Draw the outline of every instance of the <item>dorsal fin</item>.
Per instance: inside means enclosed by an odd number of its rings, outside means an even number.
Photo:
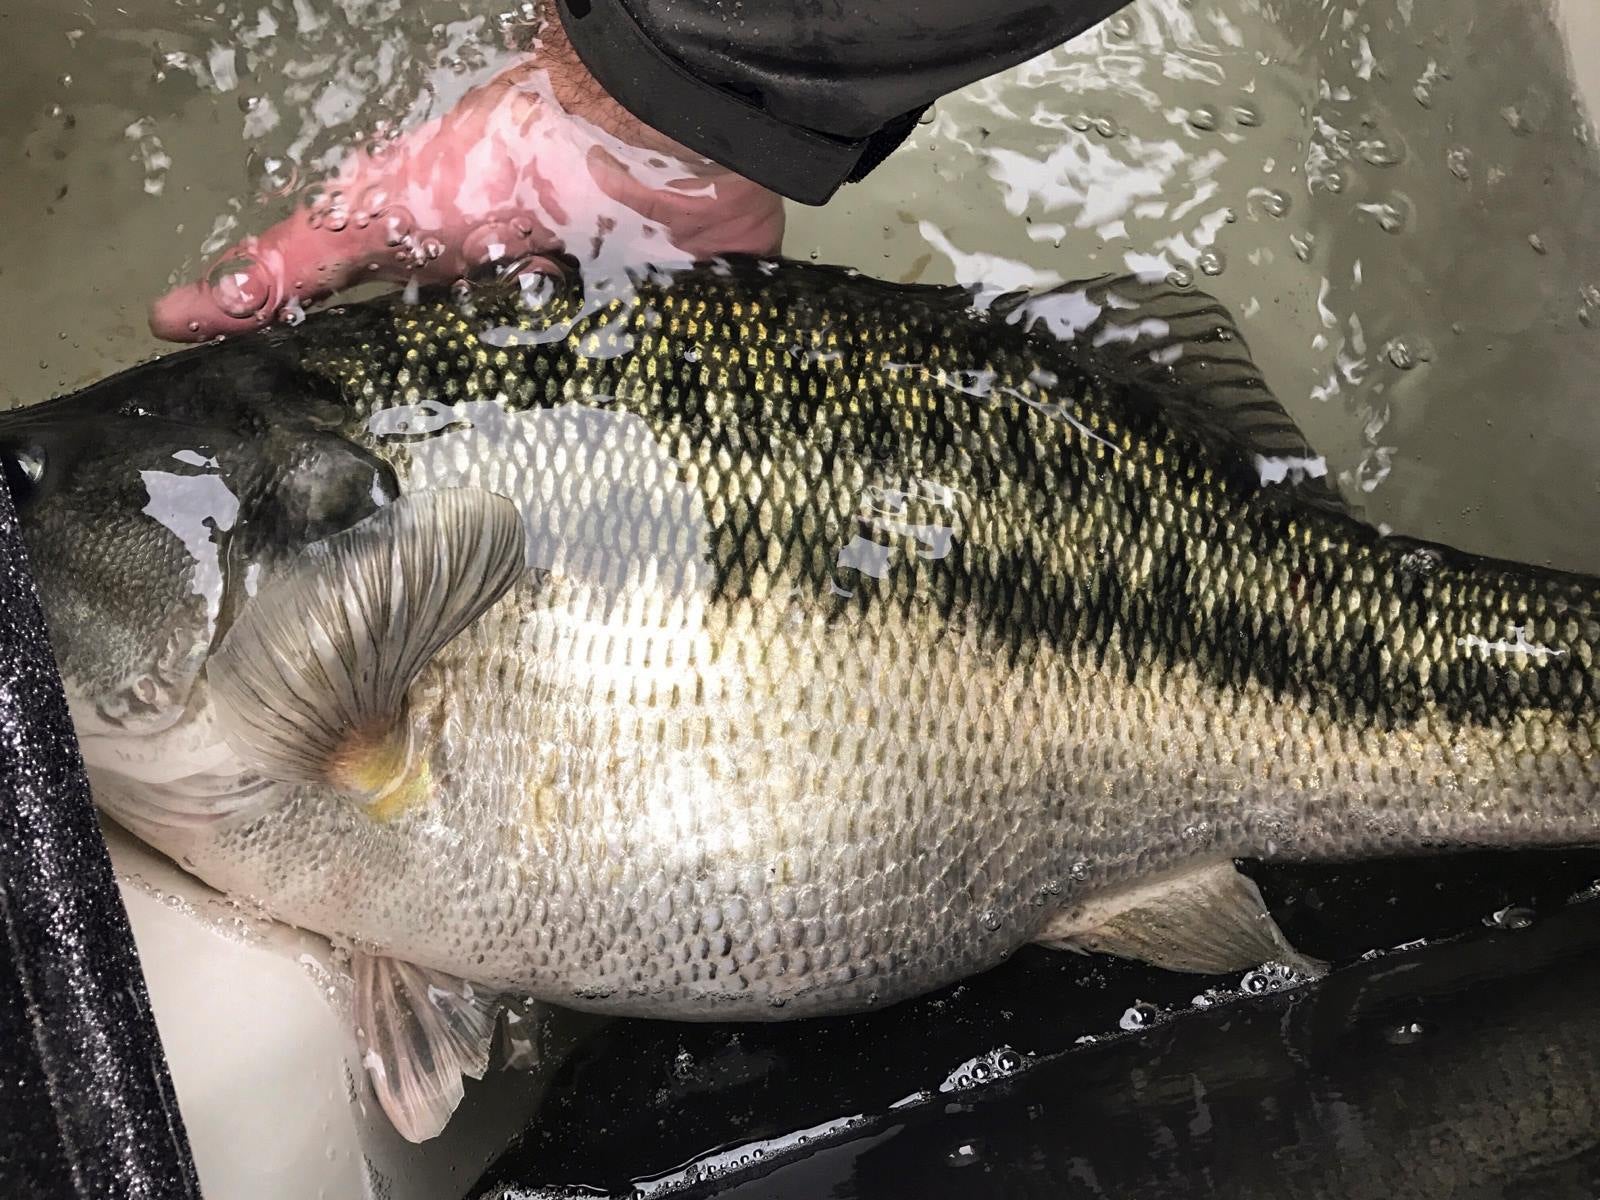
[[[1211,295],[1159,280],[1110,275],[1061,285],[1046,292],[1011,294],[994,302],[994,314],[1030,332],[1049,333],[1088,370],[1099,377],[1137,387],[1176,426],[1219,453],[1257,471],[1264,486],[1290,482],[1297,500],[1349,515],[1353,512],[1332,478],[1327,465],[1268,386],[1229,310]]]

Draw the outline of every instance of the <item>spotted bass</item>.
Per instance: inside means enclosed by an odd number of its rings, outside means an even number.
[[[401,1131],[418,1140],[442,1129],[468,1075],[482,1074],[502,997],[678,1020],[773,1020],[885,1005],[989,968],[1026,943],[1134,956],[1171,969],[1220,973],[1272,961],[1318,969],[1286,943],[1236,858],[1346,859],[1428,848],[1594,843],[1599,832],[1595,580],[1383,535],[1348,511],[1319,458],[1265,386],[1228,314],[1208,297],[1144,281],[1103,279],[1024,296],[898,285],[804,264],[734,261],[604,289],[532,278],[331,309],[298,325],[170,356],[48,404],[0,416],[0,449],[99,804],[207,883],[353,948],[356,1024],[378,1095]]]

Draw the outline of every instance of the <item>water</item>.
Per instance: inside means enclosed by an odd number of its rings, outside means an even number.
[[[1478,551],[1600,572],[1600,404],[1600,151],[1580,97],[1600,95],[1600,14],[1585,0],[1555,10],[1474,0],[1319,3],[1145,0],[1076,43],[944,101],[883,169],[824,210],[791,209],[787,251],[894,279],[1011,288],[1137,268],[1215,293],[1233,309],[1271,384],[1376,522]],[[1383,1116],[1396,1097],[1427,1098],[1428,1074],[1532,1020],[1560,1047],[1587,1014],[1552,993],[1578,926],[1528,918],[1548,867],[1530,867],[1518,892],[1498,865],[1439,868],[1445,906],[1404,872],[1299,877],[1277,897],[1317,954],[1336,929],[1388,932],[1386,945],[1478,927],[1465,973],[1409,1013],[1402,998],[1429,976],[1374,957],[1349,978],[1396,989],[1379,1040],[1392,1049],[1428,1048],[1433,1028],[1459,1037],[1446,1057],[1392,1072],[1388,1092],[1367,1091],[1380,1056],[1310,1075],[1281,1014],[1333,1030],[1324,1046],[1364,1029],[1356,983],[1301,989],[1275,975],[1196,983],[1110,962],[1031,953],[966,989],[860,1019],[740,1031],[617,1025],[562,1079],[543,1122],[498,1170],[495,1183],[525,1189],[568,1184],[653,1192],[748,1186],[747,1194],[1027,1194],[1027,1188],[1095,1177],[1156,1196],[1199,1170],[1190,1150],[1223,1145],[1235,1166],[1291,1192],[1305,1177],[1279,1177],[1271,1124],[1257,1142],[1224,1140],[1215,1090],[1278,1106],[1369,1164],[1403,1153]],[[439,114],[507,59],[505,28],[491,13],[449,0],[240,0],[62,5],[22,0],[0,13],[12,63],[0,77],[0,284],[9,335],[0,346],[0,404],[30,402],[109,374],[160,349],[145,330],[144,305],[171,283],[229,269],[220,251],[305,202],[345,145],[381,157],[397,131]],[[1163,1154],[1109,1136],[1125,1112],[1147,1113]],[[766,1184],[738,1182],[756,1169],[725,1148],[751,1143]],[[1565,896],[1600,872],[1574,865]],[[1002,1051],[1029,1069],[994,1070]],[[1504,1162],[1525,1144],[1506,1136]]]

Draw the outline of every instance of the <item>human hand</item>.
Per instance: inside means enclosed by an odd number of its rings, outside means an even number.
[[[552,19],[529,57],[465,96],[451,112],[386,144],[379,156],[356,152],[316,199],[262,234],[247,237],[228,249],[204,281],[181,286],[155,301],[150,312],[151,331],[170,340],[195,341],[260,327],[352,285],[373,279],[424,284],[452,280],[487,262],[564,254],[605,271],[642,263],[678,265],[724,253],[773,254],[781,243],[785,216],[779,196],[678,145],[628,113],[589,75]]]

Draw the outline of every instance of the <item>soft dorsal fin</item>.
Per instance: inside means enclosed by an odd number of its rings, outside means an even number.
[[[412,494],[395,501],[349,529],[311,544],[242,604],[235,622],[207,669],[226,738],[264,777],[280,781],[319,783],[344,790],[379,818],[394,814],[425,790],[405,703],[407,689],[432,657],[502,596],[524,571],[525,535],[520,513],[510,500],[478,489],[454,489]]]
[[[993,310],[1009,323],[1052,334],[1085,368],[1103,378],[1136,386],[1173,424],[1218,452],[1258,471],[1263,485],[1292,480],[1296,499],[1348,515],[1352,511],[1330,476],[1327,465],[1268,386],[1229,310],[1211,295],[1161,281],[1129,276],[1105,276],[1061,285],[1046,292],[1010,295],[996,302]]]

